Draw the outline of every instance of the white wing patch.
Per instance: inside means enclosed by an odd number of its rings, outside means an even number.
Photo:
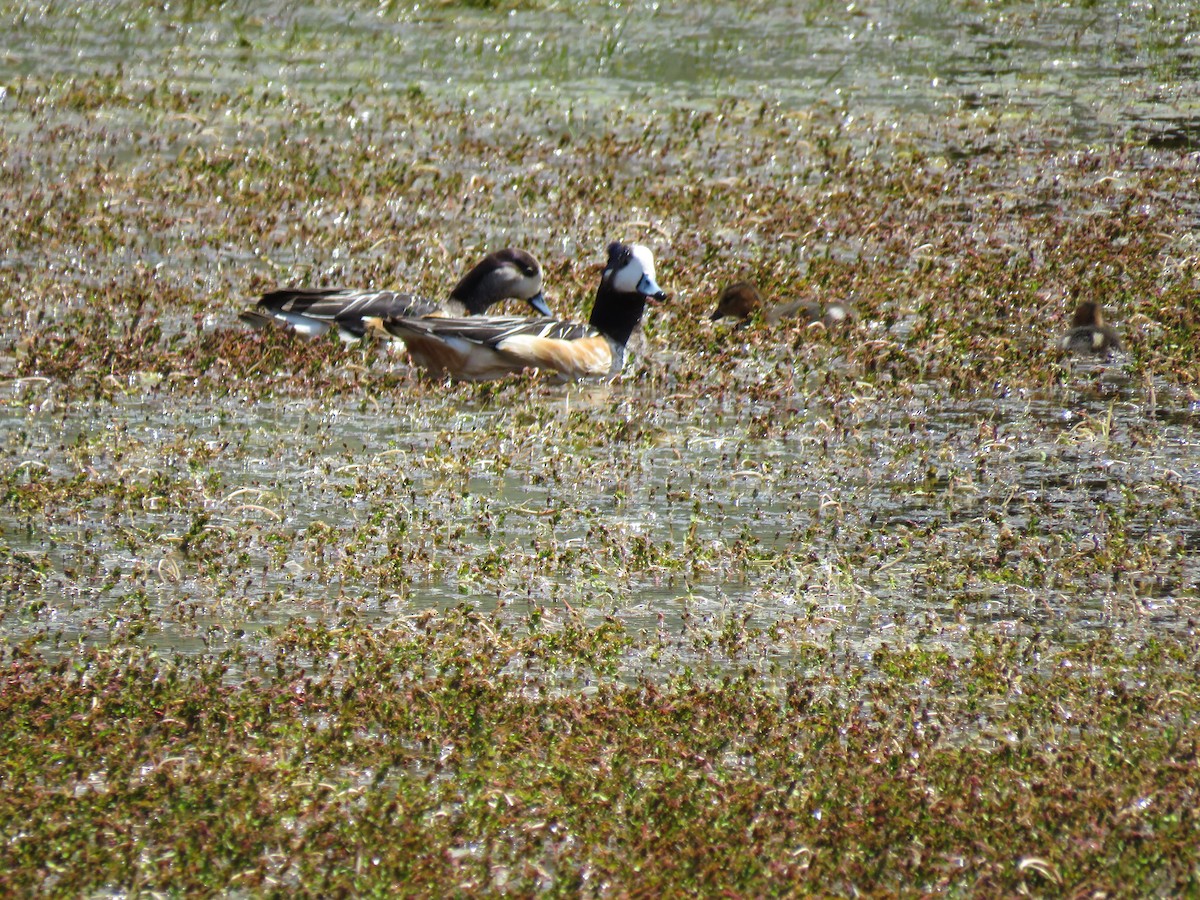
[[[298,334],[307,338],[313,338],[323,336],[331,329],[332,323],[326,320],[288,311],[282,311],[273,316],[276,320],[282,322],[291,328]]]

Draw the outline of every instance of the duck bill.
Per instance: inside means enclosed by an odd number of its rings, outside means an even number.
[[[637,285],[637,290],[648,302],[655,303],[661,302],[665,300],[667,296],[665,291],[660,288],[652,277],[644,274]]]
[[[535,296],[527,299],[527,303],[539,314],[546,317],[553,317],[553,313],[547,304],[544,297],[544,293],[539,291]]]

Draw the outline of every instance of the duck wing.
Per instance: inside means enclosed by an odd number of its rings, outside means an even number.
[[[532,368],[555,371],[569,378],[605,376],[611,374],[616,356],[611,341],[590,325],[545,318],[533,319],[517,317],[430,318],[402,318],[378,323],[387,332],[404,340],[414,361],[433,372],[446,372],[460,378],[479,380]]]
[[[531,318],[511,316],[484,316],[453,318],[421,318],[407,316],[398,318],[382,318],[381,326],[391,334],[403,338],[408,334],[419,334],[434,338],[463,340],[499,349],[502,344],[515,340],[535,339],[565,341],[574,341],[599,335],[597,331],[587,324],[544,318]]]
[[[366,329],[363,320],[367,318],[392,318],[404,316],[423,316],[439,311],[440,305],[405,292],[391,291],[365,291],[345,289],[281,289],[264,294],[256,306],[243,314],[242,318],[258,325],[265,317],[281,322],[304,334],[315,336],[325,333],[332,326],[357,338],[363,337]]]

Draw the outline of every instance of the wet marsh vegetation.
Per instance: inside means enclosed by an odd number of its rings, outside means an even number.
[[[0,340],[0,891],[7,894],[292,893],[730,894],[1171,895],[1197,891],[1200,519],[1197,200],[1195,11],[1170,4],[1133,23],[1116,3],[1060,9],[966,2],[928,22],[926,5],[714,4],[704,20],[645,4],[580,4],[574,19],[553,3],[305,6],[254,13],[225,2],[163,8],[113,2],[89,24],[53,5],[0,4],[14,44],[2,61]],[[486,250],[513,244],[537,255],[555,313],[585,316],[608,240],[649,244],[671,299],[646,318],[647,353],[614,385],[561,385],[522,376],[480,386],[429,382],[389,350],[245,329],[236,313],[262,291],[281,285],[404,287],[437,298]],[[854,314],[846,327],[708,321],[720,288],[748,275],[769,301],[847,302]],[[1069,359],[1053,351],[1077,299],[1100,299],[1125,348],[1106,360]],[[756,33],[767,61],[735,62]]]

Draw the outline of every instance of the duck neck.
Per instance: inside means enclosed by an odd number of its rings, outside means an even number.
[[[466,274],[457,284],[450,294],[450,300],[455,301],[462,306],[467,315],[481,315],[498,299],[493,273],[483,272],[478,266]]]
[[[645,298],[639,293],[628,294],[616,293],[606,284],[602,284],[597,294],[590,320],[590,324],[620,347],[624,348],[641,320],[645,305]]]

